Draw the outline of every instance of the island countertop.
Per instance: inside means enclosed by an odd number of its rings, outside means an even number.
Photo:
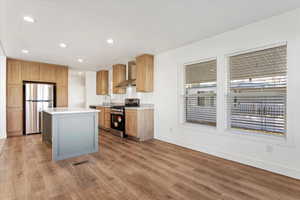
[[[99,110],[83,108],[74,108],[64,107],[61,107],[57,108],[52,108],[46,109],[43,111],[51,115],[62,114],[68,114],[83,113],[87,113],[100,112]]]

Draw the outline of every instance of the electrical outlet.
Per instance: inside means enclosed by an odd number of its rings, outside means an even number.
[[[273,146],[269,145],[267,145],[266,148],[266,152],[268,153],[272,153],[273,151]]]

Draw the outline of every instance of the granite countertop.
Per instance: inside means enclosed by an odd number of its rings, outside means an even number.
[[[46,109],[43,111],[52,115],[59,114],[67,114],[84,113],[88,113],[101,112],[98,110],[93,109],[79,108],[72,108],[64,107],[61,107],[57,108],[52,108]]]

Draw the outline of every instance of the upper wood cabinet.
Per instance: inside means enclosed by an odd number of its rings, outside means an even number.
[[[21,64],[22,66],[22,80],[31,81],[40,81],[40,65],[39,63],[23,61]]]
[[[126,80],[126,65],[120,64],[115,64],[117,65],[113,65],[113,93],[116,94],[122,94],[126,93],[126,89],[124,88],[120,88],[116,86],[121,83],[121,82]]]
[[[109,71],[107,70],[101,70],[97,72],[96,87],[96,94],[99,95],[108,95],[109,91],[109,81],[108,83],[109,77]]]
[[[62,66],[55,66],[55,70],[56,84],[62,86],[67,86],[68,84],[68,67]]]
[[[44,82],[48,82],[55,83],[56,81],[56,66],[54,65],[42,63],[40,65],[40,81]]]
[[[8,59],[7,62],[7,84],[22,84],[22,70],[21,61],[10,59]]]
[[[144,55],[138,56],[136,59],[136,91],[139,92],[153,92],[153,84],[154,64],[154,57],[153,55],[145,54]]]

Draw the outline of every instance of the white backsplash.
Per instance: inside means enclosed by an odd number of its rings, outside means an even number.
[[[126,94],[112,94],[112,69],[110,69],[109,72],[109,91],[111,95],[111,102],[114,103],[124,103],[126,98],[139,98],[141,104],[149,104],[153,103],[153,93],[144,93],[136,92],[136,87],[133,86],[129,87],[126,88]],[[126,74],[126,77],[128,77],[128,74]],[[105,99],[104,97],[103,99]],[[107,97],[106,99],[108,99]]]
[[[153,103],[153,93],[142,93],[136,92],[136,87],[128,87],[126,90],[126,94],[113,94],[111,95],[111,99],[112,103],[124,103],[125,99],[128,98],[139,98],[141,104],[148,104]]]

